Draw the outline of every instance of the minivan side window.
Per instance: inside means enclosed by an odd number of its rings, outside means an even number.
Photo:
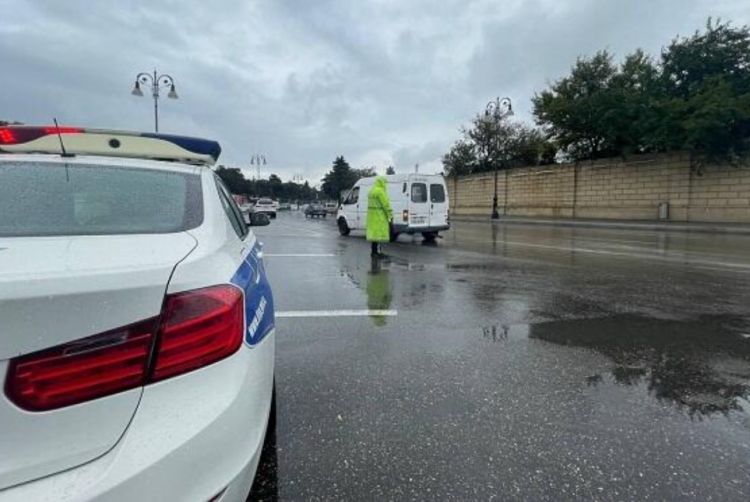
[[[352,189],[344,202],[344,204],[350,205],[351,204],[356,204],[358,201],[359,192],[360,188],[356,187]]]
[[[441,203],[445,202],[445,192],[443,184],[430,184],[430,199],[432,203]]]
[[[215,179],[220,200],[223,208],[232,226],[240,239],[244,239],[248,232],[248,230],[241,212],[223,182],[217,176]]]
[[[427,202],[427,188],[426,184],[422,183],[413,183],[411,187],[411,201],[415,203],[423,203]]]

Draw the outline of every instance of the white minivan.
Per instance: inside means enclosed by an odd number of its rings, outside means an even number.
[[[388,194],[393,211],[393,229],[391,237],[392,242],[402,233],[410,234],[421,233],[426,240],[434,240],[440,231],[449,230],[449,206],[445,181],[442,175],[410,173],[384,176],[387,180]],[[348,235],[353,230],[364,230],[366,226],[368,193],[374,183],[375,177],[367,177],[359,180],[345,197],[338,211],[337,218],[338,227],[341,235]]]

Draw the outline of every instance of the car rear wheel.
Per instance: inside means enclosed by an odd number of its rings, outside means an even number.
[[[438,234],[437,232],[423,232],[422,235],[425,241],[431,242],[435,240]]]
[[[345,219],[345,218],[342,217],[338,219],[338,226],[339,232],[341,236],[347,236],[349,235],[351,230],[350,229]]]

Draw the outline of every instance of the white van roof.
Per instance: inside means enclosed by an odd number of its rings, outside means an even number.
[[[439,174],[406,173],[404,174],[384,175],[388,183],[393,183],[426,181],[433,181],[437,179],[444,181],[443,175]],[[368,177],[366,178],[362,178],[358,180],[355,186],[368,185],[373,184],[376,177]]]

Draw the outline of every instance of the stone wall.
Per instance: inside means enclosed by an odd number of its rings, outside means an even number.
[[[668,204],[667,220],[676,221],[725,222],[750,223],[750,167],[706,166],[699,170],[691,168],[689,158],[684,155],[638,156],[627,159],[609,159],[586,163],[518,168],[499,172],[496,180],[493,172],[448,179],[451,213],[455,215],[490,216],[495,184],[497,184],[498,210],[501,215],[549,217],[659,220],[659,205]]]

